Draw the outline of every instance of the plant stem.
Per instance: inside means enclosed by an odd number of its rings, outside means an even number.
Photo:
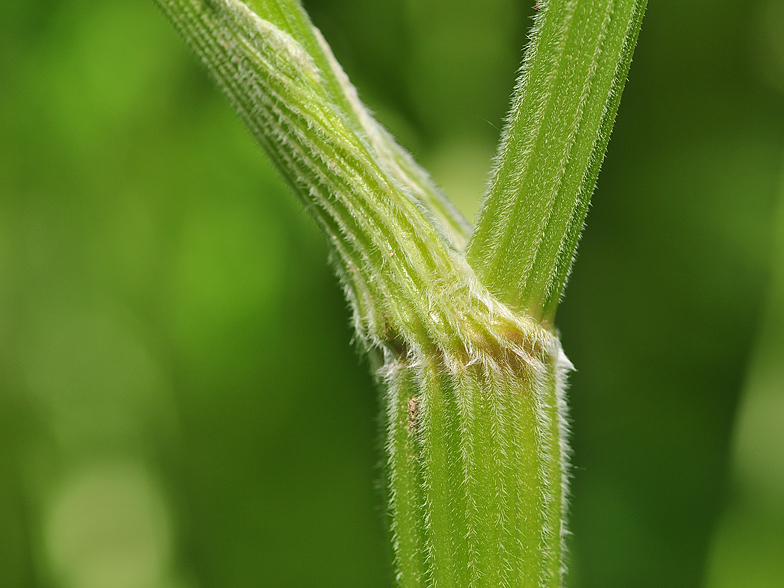
[[[483,282],[499,299],[551,326],[568,274],[617,111],[647,0],[544,1],[537,17],[497,159],[490,190],[469,243],[467,257]]]
[[[466,256],[461,252],[469,233],[465,222],[412,159],[369,114],[297,0],[157,0],[176,26],[198,53],[283,176],[323,230],[333,250],[336,269],[351,304],[358,338],[374,360],[384,398],[389,502],[397,582],[403,588],[554,588],[561,585],[567,462],[564,389],[569,364],[550,328],[611,126],[645,0],[580,0],[546,3],[539,16],[499,158],[493,186]]]
[[[569,366],[555,338],[542,329],[526,354],[498,353],[499,360],[449,367],[439,357],[403,358],[387,364],[385,372],[390,493],[399,585],[406,588],[429,586],[478,587],[561,586],[564,493],[566,473],[564,383]]]

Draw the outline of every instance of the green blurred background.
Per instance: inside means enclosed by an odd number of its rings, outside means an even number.
[[[346,305],[328,266],[324,242],[160,12],[146,0],[0,0],[0,585],[4,587],[103,588],[383,587],[392,585],[379,481],[378,403],[366,365],[351,346]],[[651,0],[616,126],[572,277],[557,322],[576,370],[571,379],[574,460],[570,587],[784,587],[784,0]],[[308,0],[307,7],[367,103],[471,217],[484,185],[533,12],[533,0]]]

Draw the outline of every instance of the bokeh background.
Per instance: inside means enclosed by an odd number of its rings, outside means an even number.
[[[366,366],[351,344],[347,308],[328,266],[324,241],[154,4],[146,0],[0,0],[0,586],[11,588],[391,587],[378,469],[377,400]],[[784,587],[784,0],[651,0],[577,262],[557,322],[576,370],[571,379],[574,457],[569,586],[576,587]],[[306,5],[368,104],[471,217],[482,192],[533,12],[533,0],[306,0]]]

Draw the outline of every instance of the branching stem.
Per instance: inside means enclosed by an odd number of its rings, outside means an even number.
[[[644,0],[543,1],[500,151],[492,187],[466,254],[469,227],[419,166],[367,112],[323,39],[295,0],[157,0],[208,68],[285,179],[321,227],[332,247],[334,263],[352,308],[357,337],[379,366],[376,375],[384,396],[389,506],[397,580],[403,588],[556,588],[561,585],[567,465],[564,383],[570,366],[551,327],[609,134],[640,23]]]

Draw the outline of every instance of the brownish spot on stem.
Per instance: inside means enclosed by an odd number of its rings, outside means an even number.
[[[408,415],[408,419],[407,428],[409,432],[417,430],[418,408],[419,410],[419,399],[416,397],[412,397],[408,399],[408,405],[407,409]]]

